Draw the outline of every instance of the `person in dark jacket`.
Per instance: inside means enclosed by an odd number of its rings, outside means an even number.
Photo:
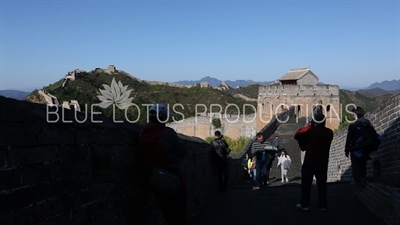
[[[169,109],[163,104],[158,103],[152,106],[149,111],[149,118],[150,122],[144,126],[139,135],[139,139],[144,151],[143,158],[143,169],[145,172],[145,177],[150,178],[153,168],[160,167],[177,176],[181,179],[181,183],[174,195],[170,196],[154,191],[155,197],[162,212],[164,217],[168,222],[170,224],[187,224],[187,190],[185,178],[181,172],[181,160],[187,153],[187,151],[181,142],[176,132],[171,128],[165,126],[165,121],[167,121],[169,116]]]
[[[216,166],[217,164],[218,182],[218,188],[220,192],[224,192],[227,190],[229,174],[228,161],[227,157],[230,152],[228,143],[225,140],[223,136],[220,131],[215,131],[214,134],[214,139],[210,144],[212,145],[213,149],[217,155]]]
[[[281,148],[280,144],[280,140],[278,136],[275,136],[275,138],[272,143],[272,146],[276,147],[278,150],[279,152]]]
[[[359,130],[362,129],[361,125],[373,126],[370,121],[364,117],[365,111],[360,107],[356,107],[351,110],[354,114],[355,121],[349,125],[348,130],[346,141],[345,149],[345,153],[346,157],[350,156],[352,169],[352,173],[354,181],[357,185],[361,182],[365,182],[366,176],[366,166],[367,162],[370,158],[368,153],[366,149],[360,148],[361,149],[352,150],[350,154],[350,149],[355,146],[358,138],[360,137]]]
[[[305,148],[301,151],[306,151],[302,168],[301,193],[301,202],[295,206],[308,212],[310,204],[311,186],[313,181],[313,177],[315,174],[318,190],[318,198],[319,206],[321,211],[327,211],[327,174],[330,148],[333,137],[333,131],[325,126],[325,116],[322,114],[318,114],[313,117],[312,126],[305,132],[298,134],[296,134],[298,139],[304,141]]]

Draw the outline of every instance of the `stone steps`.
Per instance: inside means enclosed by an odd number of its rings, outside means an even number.
[[[292,117],[285,123],[280,125],[273,135],[269,136],[270,143],[277,135],[281,141],[281,147],[285,148],[287,152],[291,158],[292,162],[291,167],[291,171],[288,172],[288,176],[291,181],[296,182],[300,182],[301,172],[301,151],[296,140],[294,140],[294,135],[296,131],[300,128],[305,126],[306,122],[306,118],[296,118]],[[280,168],[276,168],[277,162],[277,158],[275,158],[270,172],[270,180],[271,184],[275,184],[280,185],[281,183],[281,173]]]

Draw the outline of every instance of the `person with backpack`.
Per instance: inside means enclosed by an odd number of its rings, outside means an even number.
[[[214,151],[215,158],[216,158],[215,162],[217,167],[218,185],[219,192],[226,192],[228,184],[229,173],[228,168],[228,160],[227,156],[228,156],[231,150],[229,149],[229,145],[228,145],[220,131],[215,131],[214,134],[214,140],[212,140],[210,144],[211,144]]]
[[[350,156],[352,170],[353,180],[357,185],[366,181],[366,165],[368,160],[370,160],[369,154],[377,150],[381,141],[380,137],[377,133],[370,121],[364,117],[365,113],[364,109],[358,106],[354,108],[353,107],[352,111],[355,121],[349,125],[348,130],[346,141],[345,150],[345,156],[348,157]]]
[[[150,122],[143,127],[139,134],[139,142],[142,146],[143,166],[146,187],[153,192],[164,217],[168,222],[170,224],[187,224],[187,189],[185,179],[181,171],[181,161],[187,153],[187,151],[181,142],[176,132],[165,124],[169,117],[169,110],[164,104],[158,103],[149,108],[149,118]],[[157,169],[161,169],[178,180],[176,190],[171,194],[167,194],[156,189],[151,185],[152,177]],[[160,178],[158,182],[162,182]],[[170,185],[169,183],[164,185]]]

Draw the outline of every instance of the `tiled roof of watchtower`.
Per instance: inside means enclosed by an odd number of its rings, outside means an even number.
[[[278,80],[298,80],[309,72],[313,75],[317,77],[318,80],[318,77],[313,73],[312,72],[309,68],[299,68],[297,69],[292,69]]]

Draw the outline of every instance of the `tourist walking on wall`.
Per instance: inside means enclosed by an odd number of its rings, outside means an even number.
[[[227,157],[230,152],[229,145],[228,145],[220,131],[215,131],[214,136],[214,140],[210,143],[212,146],[216,154],[216,161],[218,177],[218,187],[220,192],[225,192],[227,189],[229,176],[228,165],[228,161]]]
[[[171,128],[165,126],[165,121],[167,121],[169,114],[168,108],[163,104],[154,104],[149,111],[149,118],[150,122],[143,127],[139,135],[139,139],[143,150],[143,169],[145,173],[147,187],[155,192],[154,194],[165,219],[167,220],[169,224],[187,224],[187,189],[184,177],[180,170],[181,168],[181,159],[188,153],[178,137],[176,132]],[[152,171],[157,168],[161,168],[178,179],[179,185],[174,194],[170,195],[155,190],[150,184],[152,179],[151,176],[153,175]]]
[[[347,158],[350,155],[352,169],[352,173],[354,181],[357,185],[361,183],[365,183],[366,177],[366,165],[369,158],[370,160],[369,153],[378,149],[380,142],[379,136],[370,121],[364,117],[365,111],[360,107],[356,107],[351,111],[354,113],[354,117],[355,121],[349,125],[348,130],[346,141],[345,150],[345,154]]]
[[[301,132],[305,129],[300,128],[296,133],[294,138],[299,141],[301,141],[302,151],[306,151],[302,167],[301,194],[301,202],[295,206],[298,208],[307,211],[309,210],[310,202],[311,188],[314,175],[315,175],[318,191],[318,201],[321,211],[327,211],[327,174],[330,148],[333,137],[333,131],[325,126],[325,116],[322,114],[318,114],[313,116],[312,126],[307,126],[308,128],[306,132]]]
[[[281,146],[280,140],[278,136],[275,136],[275,138],[272,143],[272,146],[276,147],[279,151],[280,149],[280,144]]]
[[[250,176],[248,164],[249,159],[249,155],[247,154],[245,154],[245,156],[242,160],[243,176],[243,178],[247,181],[245,182],[249,182],[250,180]]]
[[[252,176],[253,181],[255,182],[257,181],[256,176],[256,158],[254,155],[251,160],[250,158],[248,162],[249,174],[251,178]]]
[[[281,170],[281,182],[289,182],[289,180],[287,174],[290,169],[291,164],[291,160],[289,155],[287,154],[286,150],[284,150],[281,152],[281,156],[278,157],[278,162],[277,166],[278,168],[280,165]]]
[[[256,134],[256,141],[252,143],[252,153],[256,158],[256,174],[258,183],[260,187],[261,187],[267,184],[267,175],[268,177],[267,171],[266,158],[265,147],[269,145],[269,142],[265,140],[263,134],[260,132]]]

